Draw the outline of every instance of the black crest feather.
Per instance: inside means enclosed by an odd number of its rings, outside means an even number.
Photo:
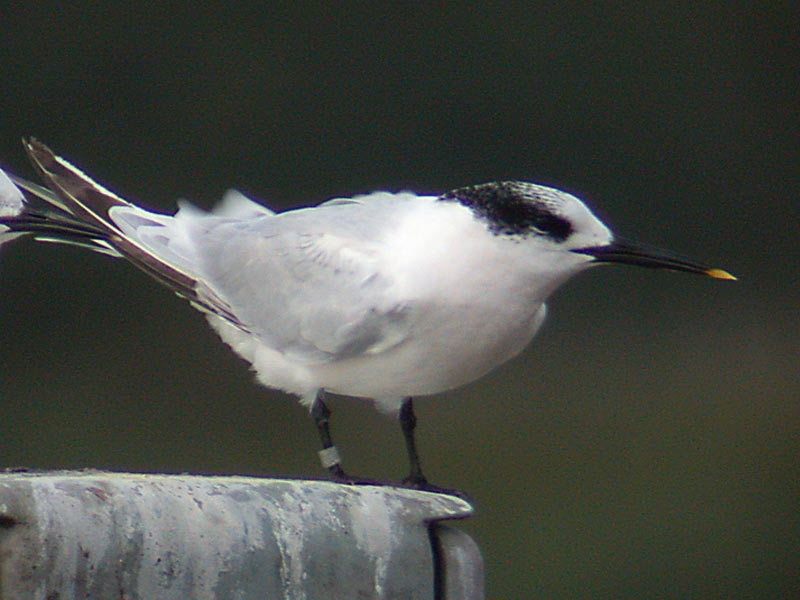
[[[543,235],[558,241],[566,240],[572,232],[572,224],[554,210],[554,201],[551,190],[535,184],[515,181],[489,183],[461,188],[443,194],[439,199],[449,201],[456,201],[474,210],[477,215],[487,221],[490,229],[497,234],[518,235]]]

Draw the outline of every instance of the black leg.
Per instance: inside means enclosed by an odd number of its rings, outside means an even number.
[[[423,475],[415,443],[414,432],[416,425],[416,416],[413,409],[413,402],[412,398],[406,398],[402,403],[399,415],[399,419],[406,444],[410,466],[410,473],[403,481],[403,483],[417,488],[426,488],[428,484],[426,477]]]
[[[330,411],[324,402],[324,392],[320,389],[311,410],[311,415],[314,420],[319,433],[322,449],[319,454],[323,467],[327,469],[331,478],[336,481],[347,481],[348,477],[341,467],[337,449],[333,443],[331,438],[329,426]]]

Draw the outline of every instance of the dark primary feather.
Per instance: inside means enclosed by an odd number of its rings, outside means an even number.
[[[59,242],[83,247],[100,252],[118,255],[107,243],[108,231],[90,225],[72,216],[65,208],[54,192],[49,189],[7,173],[13,183],[22,191],[24,198],[24,206],[19,214],[9,215],[0,218],[0,222],[9,232],[30,235],[38,240]]]
[[[33,138],[23,143],[32,162],[46,184],[47,188],[13,177],[14,183],[26,193],[26,206],[20,215],[4,218],[0,222],[13,232],[26,233],[40,240],[55,241],[82,246],[111,255],[123,257],[202,310],[219,315],[241,329],[245,329],[220,299],[211,294],[201,294],[194,274],[182,271],[151,253],[135,239],[124,234],[109,212],[115,207],[139,210],[135,206],[116,196],[58,157],[48,148]]]

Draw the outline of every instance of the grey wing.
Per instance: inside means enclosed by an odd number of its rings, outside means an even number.
[[[224,223],[193,236],[202,261],[205,278],[214,291],[226,300],[241,323],[270,347],[303,362],[321,362],[384,351],[401,343],[409,334],[407,306],[390,295],[391,281],[380,273],[380,245],[375,239],[367,240],[350,226],[353,209],[336,210],[316,208],[246,221]]]

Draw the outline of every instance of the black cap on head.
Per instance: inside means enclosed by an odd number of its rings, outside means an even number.
[[[534,184],[516,181],[506,181],[489,183],[461,188],[443,194],[439,199],[449,201],[456,201],[470,208],[481,218],[487,221],[490,230],[498,234],[515,235],[542,235],[560,242],[568,238],[573,231],[571,223],[556,212],[557,202],[550,189]]]

